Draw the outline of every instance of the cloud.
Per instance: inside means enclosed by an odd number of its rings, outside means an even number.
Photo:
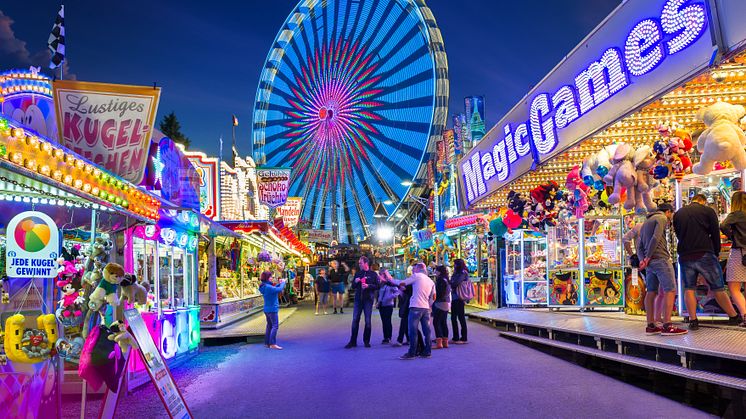
[[[51,53],[47,47],[34,52],[29,51],[27,44],[24,40],[17,38],[12,27],[14,21],[11,17],[6,15],[0,9],[0,57],[8,58],[3,62],[7,62],[10,67],[22,67],[35,66],[40,67],[44,70],[48,70],[51,57]],[[63,64],[66,79],[76,79],[76,75],[69,72],[68,60],[66,59]],[[2,70],[6,70],[10,68],[3,68]]]

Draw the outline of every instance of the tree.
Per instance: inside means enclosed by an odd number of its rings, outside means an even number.
[[[181,131],[181,127],[179,122],[173,110],[171,113],[164,116],[159,125],[159,129],[168,137],[176,143],[182,144],[186,148],[188,149],[191,143],[190,139],[184,135]]]

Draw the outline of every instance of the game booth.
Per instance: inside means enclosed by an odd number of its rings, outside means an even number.
[[[745,188],[742,178],[746,165],[745,106],[746,102],[746,28],[737,17],[746,14],[746,4],[731,1],[691,2],[685,5],[673,0],[623,3],[489,131],[457,164],[462,197],[467,210],[487,212],[491,232],[506,238],[504,271],[509,300],[501,304],[521,305],[520,277],[525,288],[526,263],[540,262],[541,253],[522,231],[546,237],[546,276],[547,304],[550,309],[609,310],[640,314],[645,293],[644,282],[624,248],[634,248],[634,242],[625,243],[625,236],[660,202],[671,202],[678,210],[695,194],[702,193],[722,220],[729,211],[731,193]],[[723,314],[703,282],[696,289],[700,312],[715,315]],[[668,230],[669,246],[676,262],[674,234]],[[731,246],[723,235],[722,263]],[[680,292],[678,310],[686,316]]]
[[[101,168],[74,152],[10,118],[0,117],[0,209],[0,312],[0,322],[3,338],[0,342],[0,410],[12,417],[61,417],[60,404],[63,387],[76,387],[80,393],[81,375],[103,384],[98,372],[79,364],[81,357],[91,357],[91,350],[85,342],[95,342],[105,346],[108,333],[102,333],[118,315],[119,305],[133,301],[134,291],[143,287],[135,281],[119,283],[126,275],[122,269],[125,231],[135,224],[154,225],[158,218],[160,202],[128,181]],[[15,84],[20,89],[28,89],[39,95],[37,80],[30,85]],[[122,289],[121,302],[110,290]]]

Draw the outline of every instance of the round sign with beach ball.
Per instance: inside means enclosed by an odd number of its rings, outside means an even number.
[[[6,235],[6,274],[11,278],[47,278],[56,276],[56,260],[60,252],[59,231],[55,222],[46,214],[36,211],[25,211],[12,218],[7,226]]]

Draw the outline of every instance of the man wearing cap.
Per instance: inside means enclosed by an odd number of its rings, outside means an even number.
[[[687,330],[676,327],[671,321],[671,316],[676,295],[675,274],[665,235],[666,227],[673,217],[674,209],[670,203],[661,203],[656,210],[649,213],[641,229],[637,246],[637,252],[640,263],[640,269],[646,269],[645,278],[646,287],[648,291],[645,297],[645,306],[647,321],[646,334],[651,335],[660,334],[666,336],[686,334]],[[655,300],[660,289],[665,293],[665,300],[663,306],[663,313],[656,317],[663,318],[663,327],[656,325]]]
[[[691,198],[691,203],[678,210],[673,218],[673,224],[678,243],[677,248],[678,258],[681,269],[683,286],[685,291],[685,303],[689,320],[689,330],[697,330],[699,326],[696,310],[697,304],[695,293],[697,278],[702,276],[715,296],[717,303],[729,315],[729,325],[737,325],[742,321],[733,306],[730,297],[726,294],[722,270],[718,257],[721,247],[719,224],[716,212],[706,205],[706,197],[700,193]]]

